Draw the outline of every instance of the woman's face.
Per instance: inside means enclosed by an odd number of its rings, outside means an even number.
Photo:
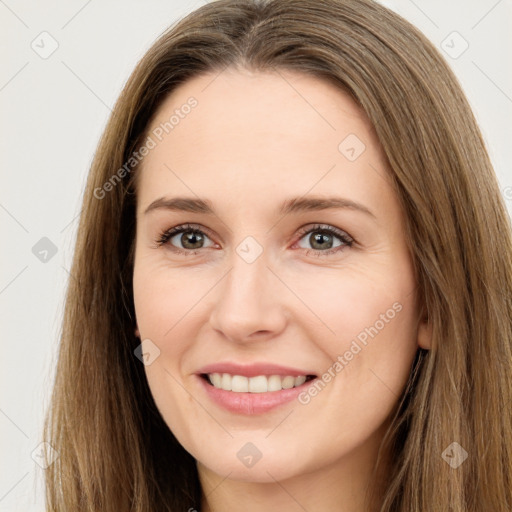
[[[271,482],[330,467],[372,463],[388,417],[406,383],[418,345],[428,349],[427,327],[419,321],[412,261],[406,243],[403,216],[388,176],[385,160],[371,126],[357,105],[337,88],[314,77],[289,72],[261,73],[231,70],[205,75],[184,83],[165,100],[152,121],[137,193],[137,230],[134,275],[134,296],[138,331],[144,346],[146,376],[158,409],[172,432],[203,470],[245,481]],[[181,225],[183,232],[169,232]]]

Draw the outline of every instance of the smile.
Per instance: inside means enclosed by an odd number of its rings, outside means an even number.
[[[300,386],[315,377],[311,375],[289,376],[272,375],[268,376],[264,375],[260,375],[252,377],[248,377],[241,375],[234,375],[227,373],[209,373],[201,375],[215,388],[236,393],[260,393],[275,392]]]

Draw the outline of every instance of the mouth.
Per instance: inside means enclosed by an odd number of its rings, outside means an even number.
[[[240,375],[225,373],[201,373],[200,377],[213,387],[220,390],[236,393],[270,393],[299,387],[316,378],[316,375],[300,375],[296,376],[288,375],[258,375],[250,377]]]
[[[295,399],[317,380],[317,375],[312,372],[312,368],[307,369],[303,366],[285,366],[263,361],[251,362],[250,364],[230,361],[221,361],[201,367],[196,373],[196,377],[205,395],[210,401],[223,409],[235,414],[246,415],[257,415],[269,412],[277,408],[292,404]]]

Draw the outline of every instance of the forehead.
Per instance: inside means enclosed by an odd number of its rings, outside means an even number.
[[[160,128],[166,129],[165,123],[171,121],[172,127],[167,126],[168,135],[177,143],[193,134],[197,145],[213,147],[230,142],[231,149],[240,148],[246,153],[251,150],[261,155],[261,149],[252,144],[252,140],[274,144],[279,147],[293,143],[305,143],[304,154],[311,150],[338,150],[337,140],[348,130],[352,130],[365,138],[373,128],[364,113],[344,91],[328,82],[312,76],[289,71],[261,72],[228,69],[218,73],[208,73],[191,79],[172,91],[160,106],[151,122],[150,131]],[[187,105],[192,97],[197,104],[191,108]]]
[[[272,201],[282,196],[303,195],[310,190],[316,194],[349,191],[355,199],[368,193],[369,189],[385,186],[385,161],[380,145],[369,120],[348,94],[332,84],[316,77],[288,71],[252,72],[245,70],[226,70],[220,73],[208,73],[192,79],[179,86],[162,103],[153,118],[147,132],[155,144],[143,161],[138,193],[142,199],[141,206],[158,196],[166,194],[178,195],[184,193],[235,201],[235,197],[250,205],[255,199]]]

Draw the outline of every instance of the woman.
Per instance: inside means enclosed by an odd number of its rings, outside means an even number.
[[[512,301],[512,245],[507,213],[476,122],[453,74],[426,38],[397,15],[369,0],[289,0],[241,2],[222,0],[203,6],[164,33],[139,63],[122,92],[101,141],[88,179],[69,289],[55,385],[44,437],[60,455],[46,472],[48,510],[190,510],[309,510],[430,512],[442,510],[506,512],[512,508]]]

